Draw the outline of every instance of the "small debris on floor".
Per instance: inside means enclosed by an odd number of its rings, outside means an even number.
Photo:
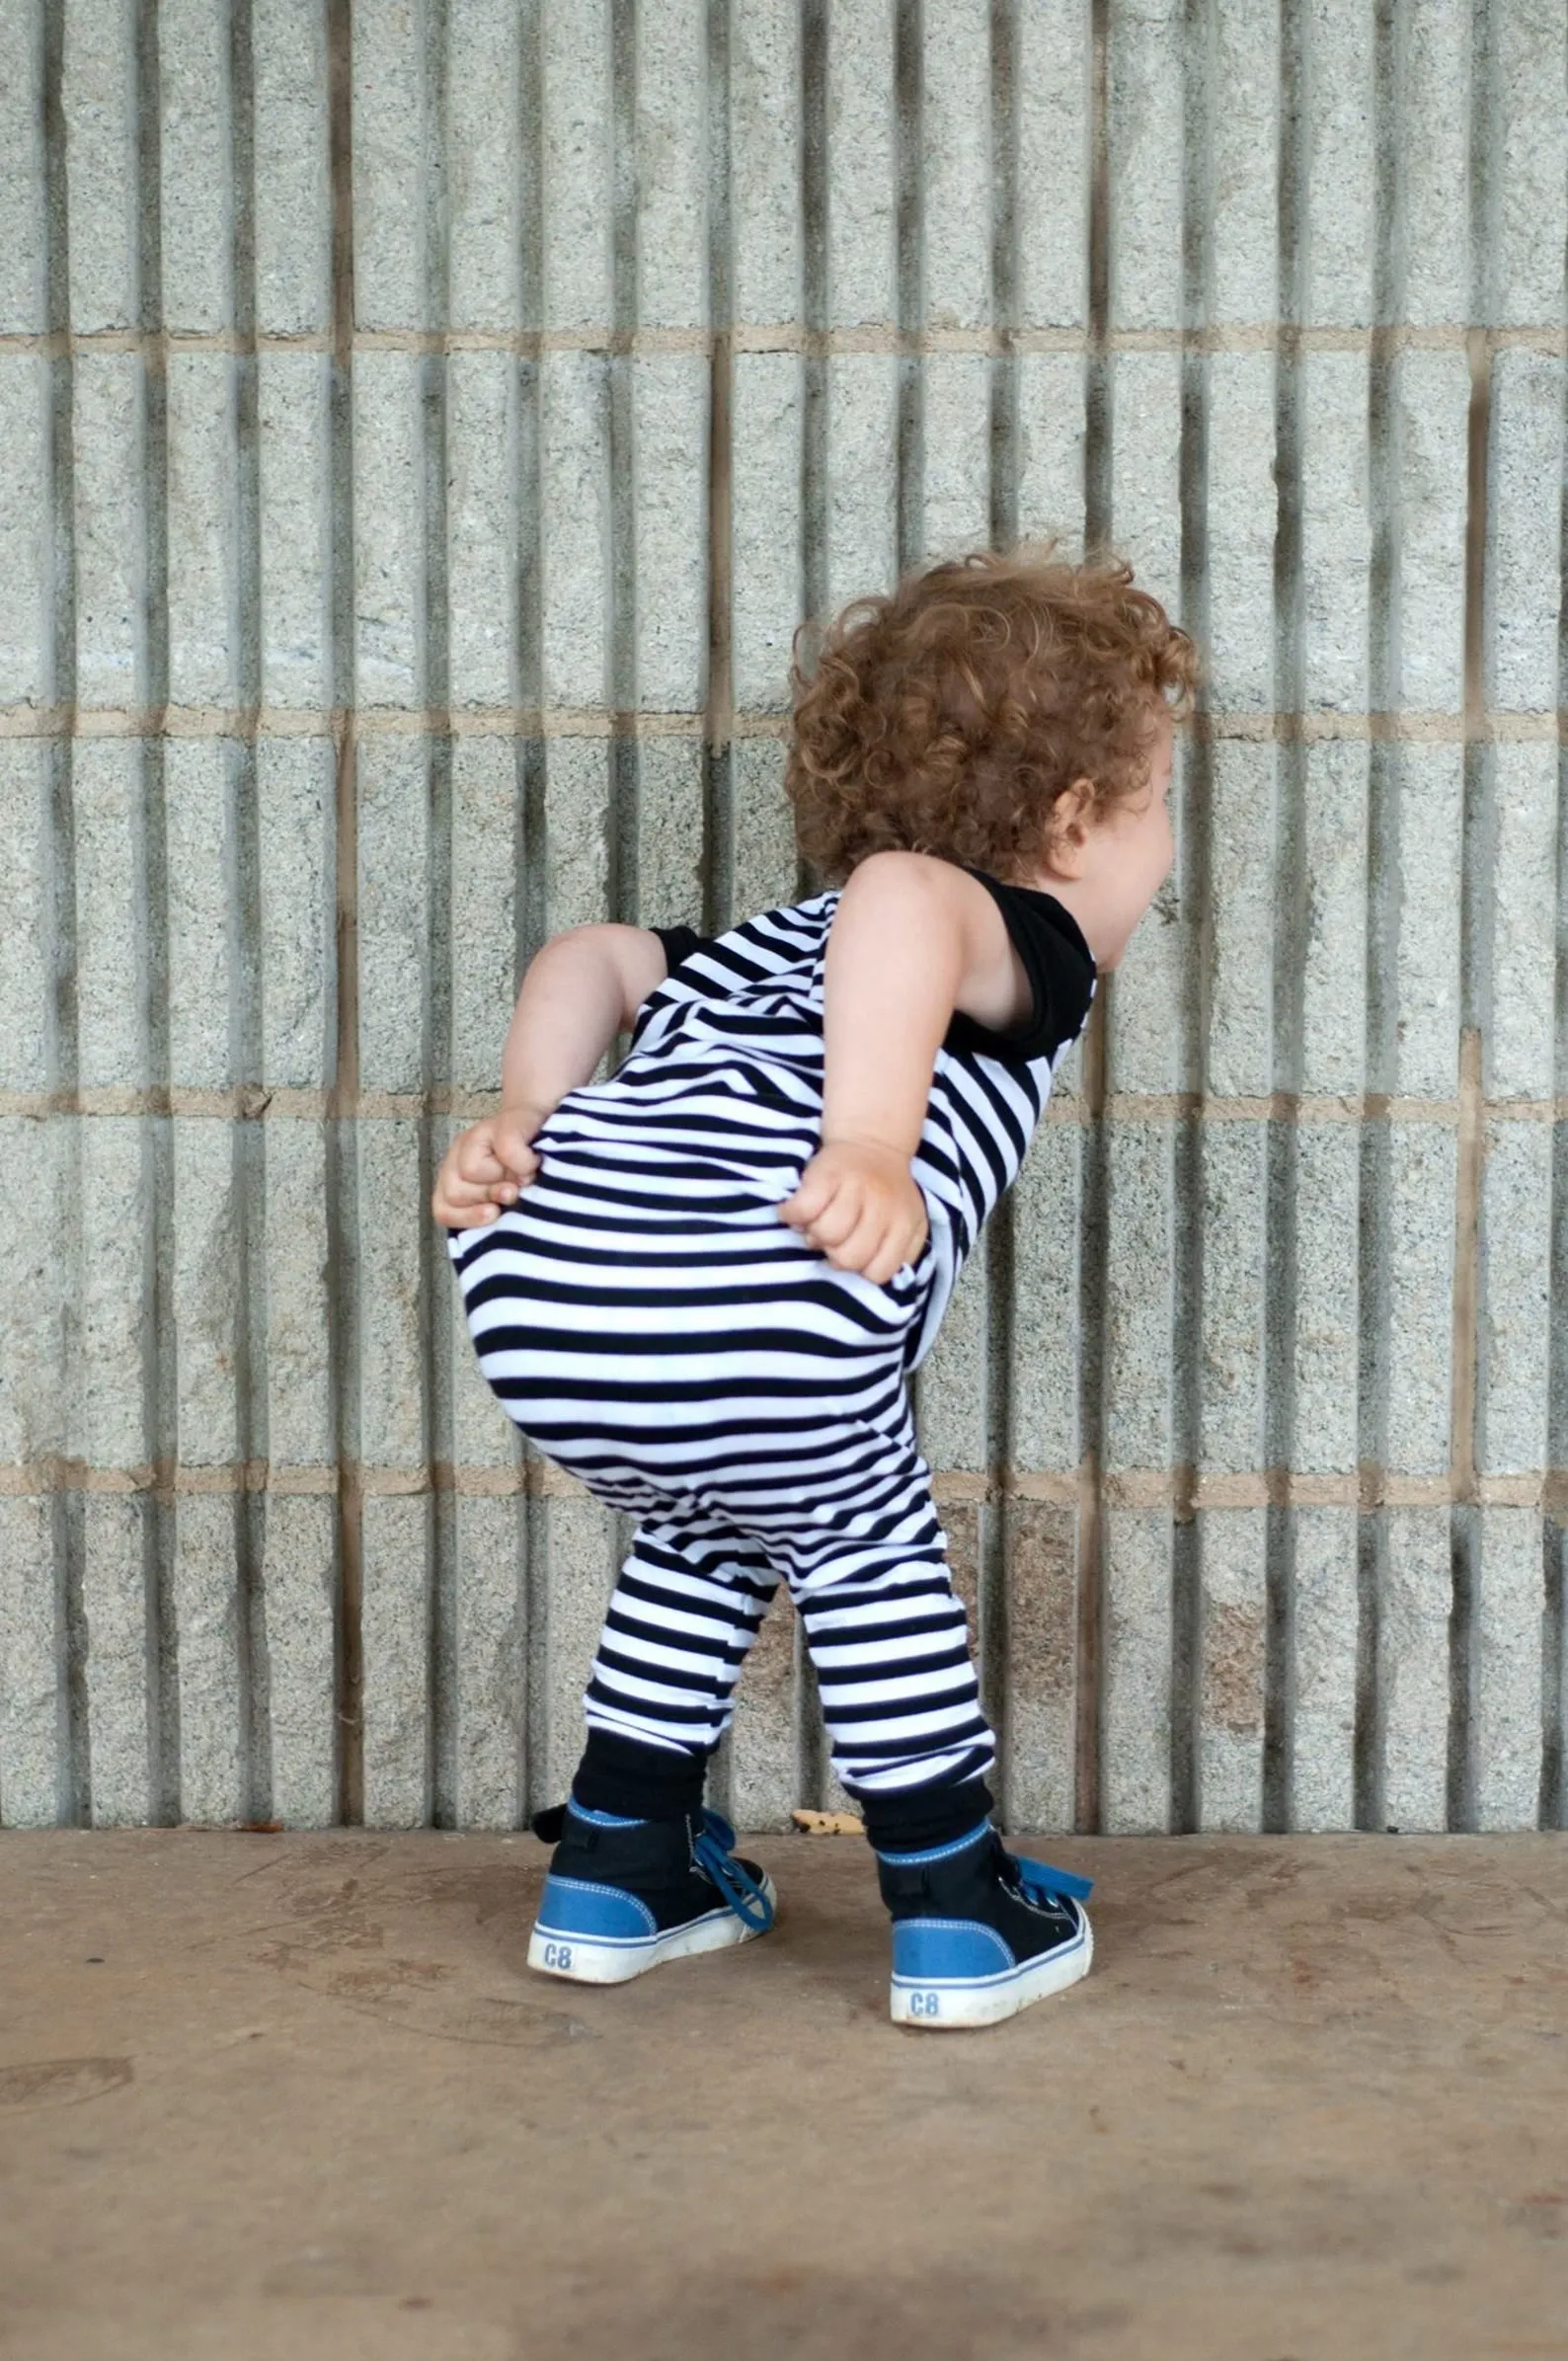
[[[810,1809],[796,1809],[790,1816],[797,1831],[810,1836],[864,1836],[864,1824],[858,1816],[844,1812],[826,1812]]]

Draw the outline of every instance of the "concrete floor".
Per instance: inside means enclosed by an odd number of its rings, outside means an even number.
[[[172,1831],[0,1837],[0,2349],[10,2361],[522,2361],[568,2353],[580,2361],[1347,2361],[1568,2353],[1568,1843],[1561,1839],[1110,1841],[1052,1844],[1051,1857],[1097,1874],[1097,1967],[1088,1983],[998,2030],[948,2038],[894,2031],[885,2019],[886,1931],[859,1839],[756,1840],[784,1897],[776,1934],[742,1952],[666,1968],[616,1994],[534,1979],[518,1966],[546,1856],[531,1838],[286,1836]]]

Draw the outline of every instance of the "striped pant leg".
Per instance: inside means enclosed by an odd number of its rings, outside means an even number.
[[[790,1554],[791,1587],[817,1677],[834,1771],[847,1788],[865,1795],[953,1783],[982,1774],[994,1761],[994,1736],[981,1709],[966,1613],[951,1584],[945,1538],[930,1492],[928,1472],[908,1437],[888,1437],[888,1452],[875,1483],[867,1486],[874,1510],[816,1507],[809,1538],[797,1537]]]
[[[707,1513],[674,1511],[648,1517],[640,1524],[610,1601],[585,1698],[587,1724],[653,1747],[707,1755],[718,1745],[731,1721],[740,1672],[780,1580],[761,1545],[741,1535]]]

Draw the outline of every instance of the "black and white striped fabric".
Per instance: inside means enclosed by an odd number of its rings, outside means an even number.
[[[833,1268],[778,1217],[820,1141],[823,1081],[823,968],[836,894],[757,917],[690,953],[643,1006],[629,1055],[612,1079],[569,1093],[536,1136],[542,1167],[513,1210],[449,1240],[482,1371],[510,1416],[541,1450],[640,1526],[612,1598],[587,1694],[588,1722],[652,1746],[707,1752],[727,1728],[742,1664],[780,1578],[802,1614],[838,1774],[852,1790],[888,1790],[968,1777],[991,1762],[994,1744],[979,1702],[963,1608],[953,1593],[927,1467],[916,1446],[905,1378],[929,1347],[960,1269],[987,1214],[1016,1175],[1062,1051],[1081,1029],[1094,984],[1085,949],[1054,1022],[1038,1006],[1026,1056],[960,1025],[939,1055],[914,1171],[931,1217],[928,1244],[884,1287]]]

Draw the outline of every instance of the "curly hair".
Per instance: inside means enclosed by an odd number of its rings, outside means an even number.
[[[1108,557],[1073,566],[1047,549],[976,554],[907,577],[891,593],[853,600],[822,634],[809,671],[807,629],[796,636],[794,728],[785,775],[801,852],[828,882],[839,882],[871,853],[894,848],[921,851],[1015,880],[1038,866],[1049,844],[1055,801],[1072,783],[1086,780],[1100,809],[1137,794],[1145,782],[1159,713],[1180,721],[1190,712],[1198,674],[1198,650],[1120,560]]]

